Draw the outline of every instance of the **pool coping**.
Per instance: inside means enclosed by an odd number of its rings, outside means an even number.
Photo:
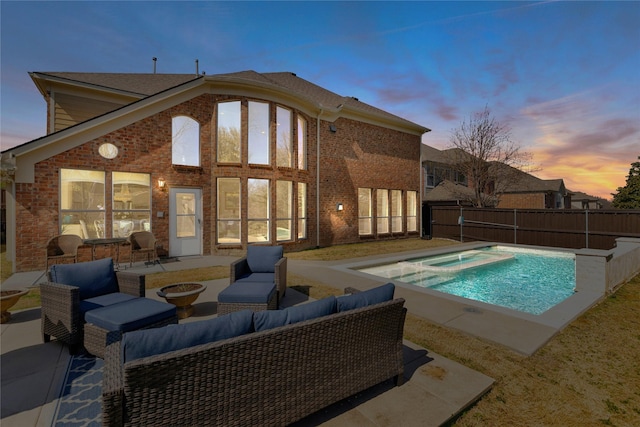
[[[397,296],[405,297],[407,309],[411,312],[441,325],[458,329],[470,334],[502,345],[523,354],[531,355],[574,320],[603,299],[605,295],[583,290],[576,292],[563,301],[541,314],[536,315],[440,292],[427,288],[422,288],[393,279]],[[390,256],[369,257],[365,260],[335,264],[331,268],[340,272],[356,276],[381,281],[381,277],[353,270],[353,269],[384,263],[399,261],[424,255],[431,256],[497,245],[575,253],[575,250],[529,245],[517,245],[494,242],[476,242],[427,250],[412,251]]]

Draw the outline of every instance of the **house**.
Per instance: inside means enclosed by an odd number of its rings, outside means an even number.
[[[506,166],[510,171],[510,178],[502,190],[496,208],[541,209],[571,209],[571,196],[565,187],[563,179],[540,179],[528,173]]]
[[[493,188],[485,190],[486,200],[497,208],[544,209],[556,209],[571,208],[570,194],[566,189],[562,179],[544,180],[510,166],[496,162],[489,162],[489,170],[492,175],[503,177],[499,183],[494,183]],[[438,204],[455,204],[468,203],[475,198],[472,182],[468,182],[467,178],[453,167],[454,160],[461,157],[455,148],[444,150],[439,150],[424,144],[421,150],[424,179],[423,202],[432,206]]]
[[[347,96],[338,95],[288,72],[264,73],[246,71],[219,75],[34,72],[29,74],[47,103],[47,135],[2,152],[2,165],[7,177],[7,253],[17,271],[45,269],[45,245],[51,236],[62,233],[78,234],[84,239],[126,237],[135,230],[151,230],[163,252],[170,256],[235,253],[251,244],[281,244],[290,251],[377,239],[393,239],[419,235],[420,219],[418,212],[421,183],[420,162],[421,138],[429,129]]]
[[[584,209],[588,210],[601,209],[611,209],[611,202],[604,199],[581,192],[570,192],[571,196],[571,209]]]

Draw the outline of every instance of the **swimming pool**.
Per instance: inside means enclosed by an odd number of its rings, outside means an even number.
[[[356,269],[361,272],[465,298],[508,308],[522,312],[538,315],[543,313],[566,299],[575,292],[575,254],[568,252],[501,246],[493,246],[432,256],[404,260],[387,264]]]

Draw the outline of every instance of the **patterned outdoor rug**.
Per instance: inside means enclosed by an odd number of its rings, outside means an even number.
[[[82,355],[72,357],[68,367],[61,395],[56,410],[52,426],[101,426],[101,399],[103,368],[103,360],[92,356]]]

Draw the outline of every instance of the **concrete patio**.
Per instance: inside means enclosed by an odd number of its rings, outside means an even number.
[[[300,421],[295,425],[352,426],[381,426],[392,425],[415,426],[438,426],[452,419],[488,391],[493,383],[493,379],[405,340],[404,350],[406,383],[398,388],[388,381],[331,406]],[[0,421],[3,426],[51,426],[70,357],[66,347],[56,342],[43,344],[40,329],[40,308],[14,312],[10,322],[1,325],[1,379],[2,413]],[[466,312],[454,304],[443,304],[424,294],[397,287],[396,296],[405,298],[410,313],[432,319],[444,316],[456,318],[458,324],[477,324],[477,316],[484,316],[498,334],[509,334],[517,347],[527,339],[505,330],[504,319],[497,315]],[[380,283],[367,278],[354,276],[336,267],[344,263],[289,260],[289,272],[339,288],[349,286],[366,289]],[[141,263],[133,267],[132,271],[150,273],[165,270],[178,270],[215,265],[228,265],[235,257],[210,256],[183,258],[171,263],[146,267]],[[195,304],[196,312],[193,317],[180,321],[195,321],[216,316],[217,294],[228,285],[228,279],[206,281],[207,290],[201,294]],[[3,289],[15,289],[34,285],[44,280],[42,272],[16,274],[2,284]],[[524,323],[519,327],[526,327],[533,342],[523,346],[528,348],[544,342],[555,332],[542,325]],[[309,297],[290,288],[281,305],[290,306],[307,302]],[[147,291],[147,298],[161,299],[152,291]],[[474,316],[475,322],[460,319],[465,316]]]

